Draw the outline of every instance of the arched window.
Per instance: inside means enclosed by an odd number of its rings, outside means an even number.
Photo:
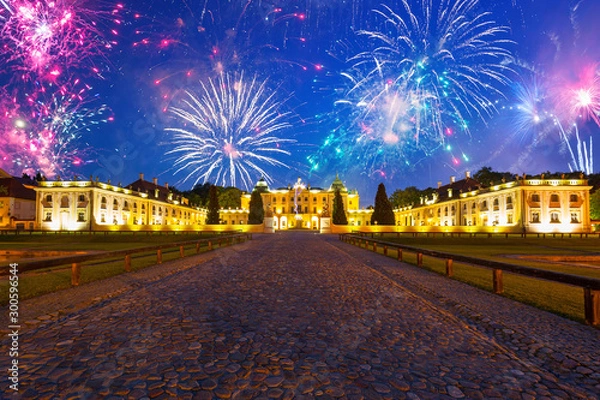
[[[82,194],[78,196],[78,201],[81,202],[85,202],[85,195]]]
[[[47,195],[46,198],[46,202],[51,203],[52,203],[53,199],[52,200],[52,195]]]
[[[534,202],[540,202],[540,197],[538,193],[533,193],[531,196],[531,201]]]
[[[578,202],[578,195],[576,194],[571,194],[570,197],[570,202],[572,202],[573,203]]]
[[[509,209],[513,209],[512,198],[512,196],[508,196],[506,199],[506,208]]]
[[[69,208],[69,198],[67,196],[63,196],[61,199],[60,203],[60,207],[63,208]]]
[[[550,197],[550,202],[552,203],[556,203],[560,202],[559,195],[557,194],[552,194]]]
[[[444,212],[444,216],[448,216],[448,207],[445,207]]]

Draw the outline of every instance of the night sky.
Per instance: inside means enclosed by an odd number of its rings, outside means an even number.
[[[483,0],[361,1],[323,0],[281,1],[153,0],[116,3],[89,1],[34,2],[1,0],[0,95],[0,167],[16,175],[40,172],[49,177],[92,176],[125,184],[135,180],[140,172],[185,190],[205,181],[248,189],[263,175],[275,187],[291,185],[299,178],[313,186],[328,187],[337,172],[349,188],[359,189],[363,205],[371,204],[378,183],[384,182],[388,192],[411,185],[424,188],[485,166],[517,174],[581,170],[595,173],[591,147],[599,154],[600,110],[600,3],[596,0]]]

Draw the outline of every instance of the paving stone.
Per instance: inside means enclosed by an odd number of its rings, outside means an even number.
[[[526,306],[338,241],[336,236],[297,232],[271,235],[256,235],[253,241],[234,247],[171,262],[113,279],[97,282],[37,299],[23,300],[24,321],[33,321],[19,338],[23,354],[22,398],[88,398],[279,399],[329,398],[382,399],[592,398],[600,391],[600,341],[597,330]],[[0,354],[2,366],[7,362],[7,354]]]

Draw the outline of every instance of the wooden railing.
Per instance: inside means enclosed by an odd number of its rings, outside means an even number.
[[[381,240],[373,239],[354,234],[340,234],[339,239],[345,242],[376,251],[380,245],[385,256],[389,249],[395,249],[397,253],[397,259],[402,262],[404,250],[416,254],[416,262],[419,267],[423,267],[423,255],[446,260],[446,276],[453,277],[453,262],[459,262],[487,268],[492,270],[493,292],[500,295],[504,292],[503,277],[503,271],[519,275],[580,287],[584,289],[584,313],[586,323],[595,326],[600,326],[600,279],[591,278],[522,266],[490,260],[486,260],[467,256],[419,248]]]
[[[172,243],[133,249],[110,251],[92,254],[70,256],[45,260],[28,261],[28,262],[19,261],[19,272],[24,272],[31,271],[71,264],[71,282],[72,286],[78,286],[81,274],[82,263],[90,261],[101,260],[108,260],[118,258],[124,258],[124,268],[125,272],[131,272],[131,262],[133,254],[156,252],[156,263],[161,264],[164,250],[179,248],[179,255],[182,259],[185,255],[185,247],[195,245],[195,254],[198,254],[204,246],[208,251],[213,250],[214,246],[221,247],[225,245],[231,245],[253,239],[251,233],[237,233],[239,234],[221,235],[217,237]],[[8,269],[1,269],[0,275],[4,275],[8,274]]]
[[[446,232],[439,231],[431,232],[413,231],[407,230],[399,232],[364,232],[353,230],[352,234],[370,238],[390,236],[391,237],[429,237],[434,238],[445,237],[468,238],[498,238],[502,237],[507,238],[562,238],[596,238],[600,239],[600,232],[573,232],[569,233],[549,232],[525,232],[521,233],[509,232]]]

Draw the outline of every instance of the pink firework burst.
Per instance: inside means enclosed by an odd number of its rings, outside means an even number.
[[[54,80],[67,69],[85,67],[89,68],[94,74],[100,74],[100,70],[93,60],[94,56],[103,56],[106,50],[112,48],[116,43],[114,39],[118,33],[115,28],[109,28],[110,24],[121,25],[120,12],[123,6],[119,5],[105,9],[96,9],[86,8],[82,1],[70,0],[40,0],[34,1],[18,0],[11,3],[11,10],[0,33],[0,56],[12,69],[22,71],[21,79],[43,79]]]

